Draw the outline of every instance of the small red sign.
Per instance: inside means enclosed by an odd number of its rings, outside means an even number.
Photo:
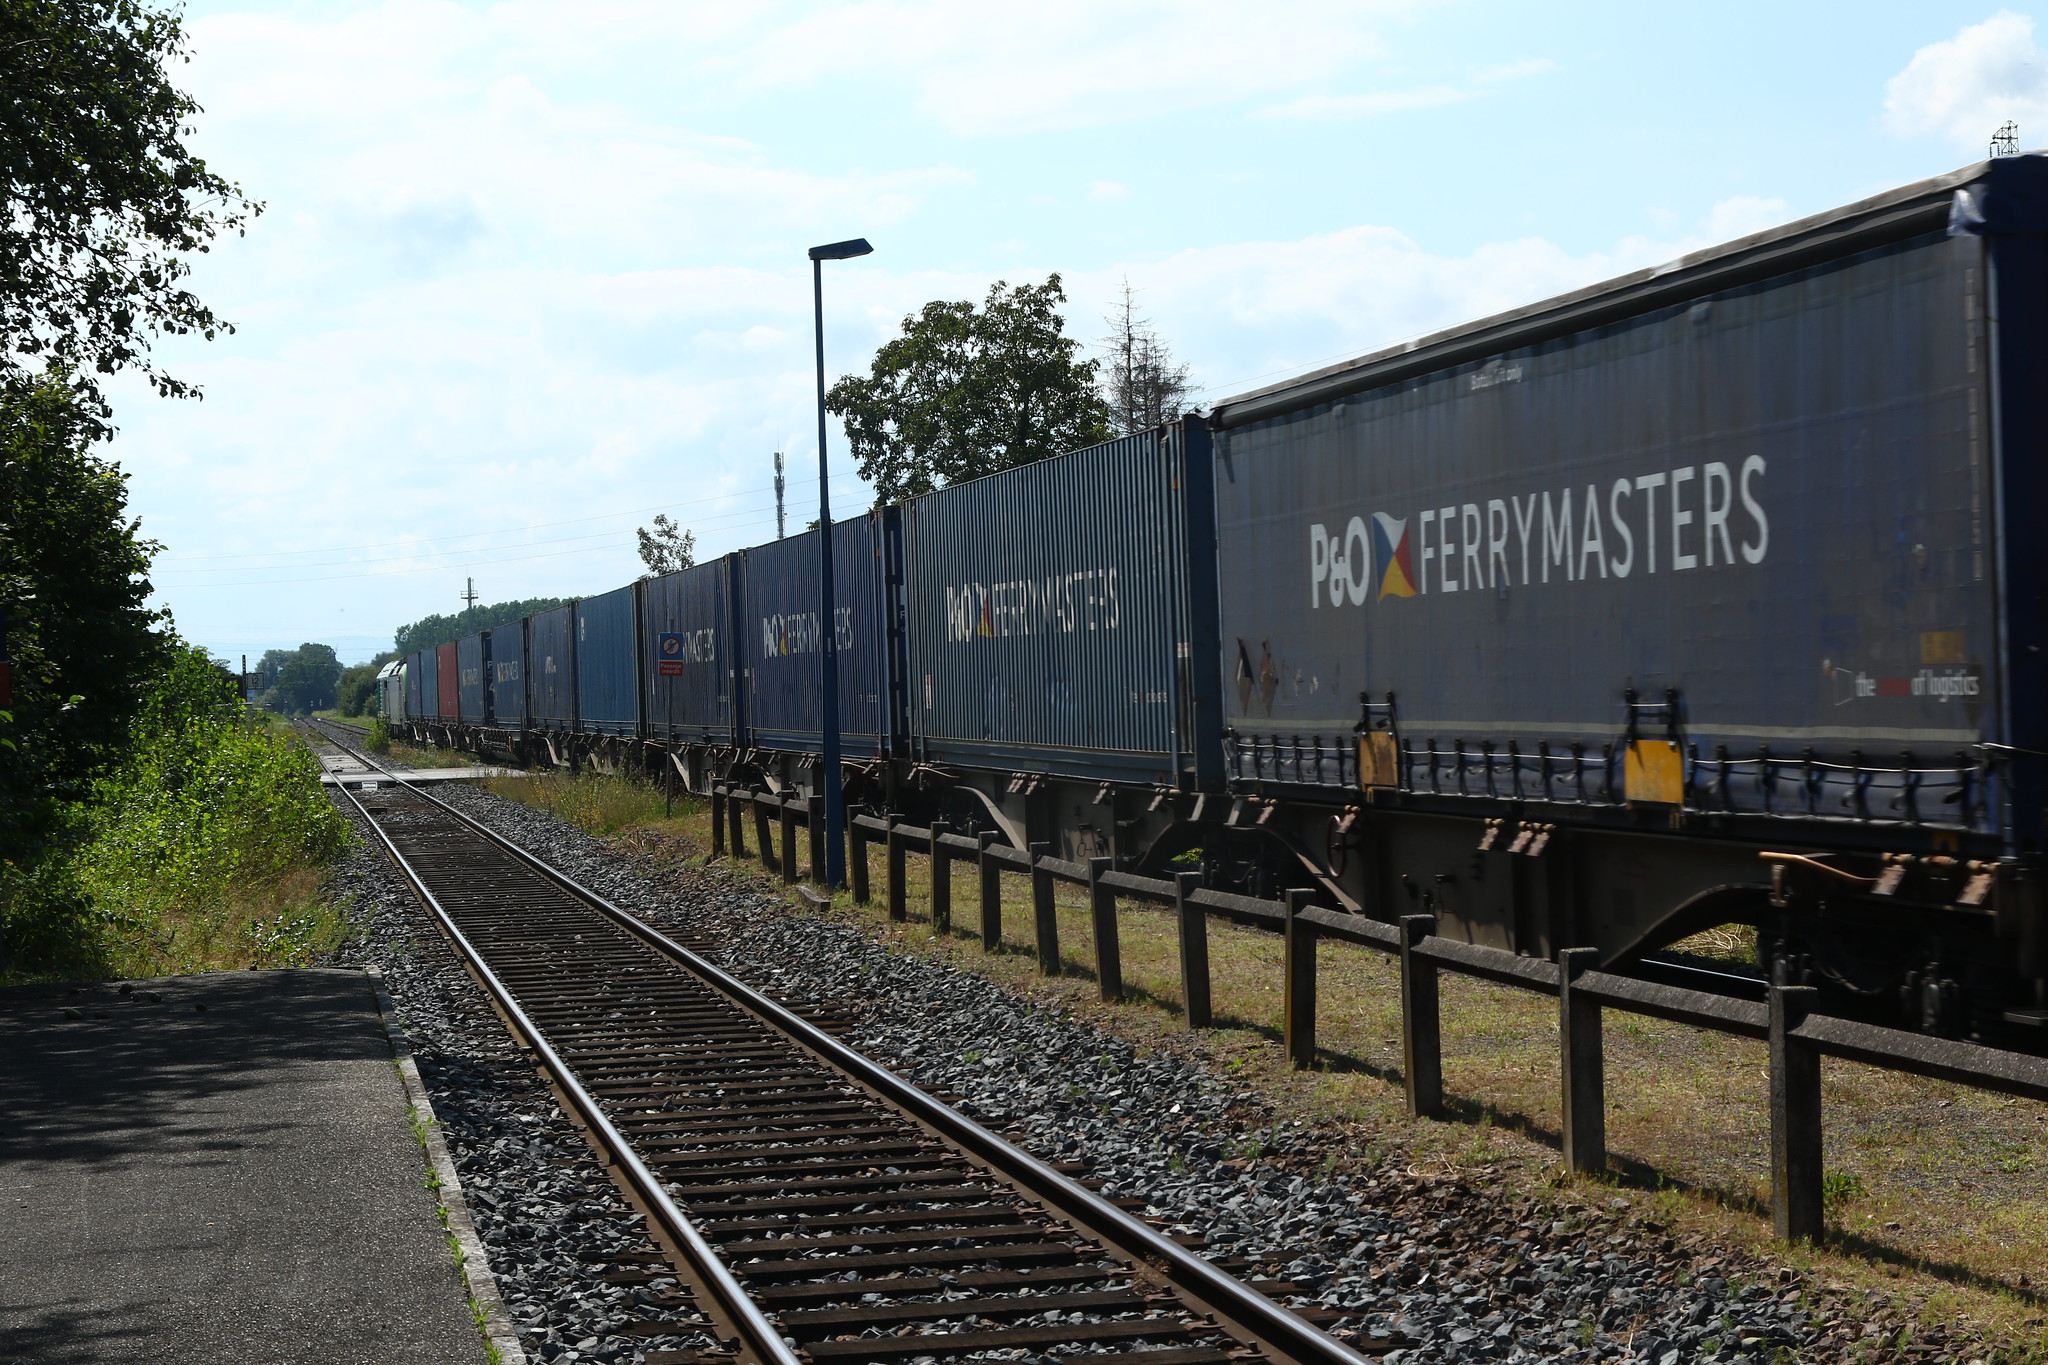
[[[658,661],[658,676],[665,677],[680,677],[685,675],[685,663],[681,660],[673,660],[663,659]]]

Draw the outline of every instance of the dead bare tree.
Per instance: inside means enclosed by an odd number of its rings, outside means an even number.
[[[1177,364],[1151,323],[1137,310],[1135,291],[1126,278],[1119,299],[1105,319],[1112,330],[1102,339],[1101,388],[1117,432],[1126,435],[1156,427],[1184,415],[1189,409],[1188,367]]]

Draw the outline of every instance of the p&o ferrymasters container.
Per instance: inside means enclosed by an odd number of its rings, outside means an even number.
[[[1643,804],[1761,816],[1957,827],[2015,850],[2042,847],[2042,754],[2048,751],[2048,486],[2048,156],[1990,162],[1220,404],[1215,415],[1223,677],[1235,781],[1315,784],[1585,804]]]
[[[529,715],[534,726],[544,730],[569,730],[575,728],[575,681],[577,662],[573,624],[574,602],[528,617],[527,690]]]
[[[526,713],[525,648],[525,622],[521,621],[498,627],[488,633],[487,653],[492,722],[498,728],[516,730],[524,728]]]
[[[1088,779],[1194,785],[1200,781],[1202,719],[1190,660],[1201,652],[1196,636],[1207,611],[1189,603],[1214,580],[1188,569],[1190,552],[1206,554],[1207,538],[1186,535],[1191,504],[1202,526],[1208,521],[1206,439],[1201,424],[1191,421],[1030,464],[913,499],[903,506],[909,731],[921,759]]]
[[[459,674],[458,691],[458,710],[463,725],[480,726],[488,722],[489,689],[487,683],[490,656],[488,634],[478,634],[459,641],[456,647]]]
[[[818,753],[821,742],[819,536],[813,531],[750,549],[741,553],[743,666],[747,672],[750,743],[764,748]],[[894,511],[889,509],[835,523],[832,529],[840,726],[847,756],[885,755],[891,730],[889,599]]]
[[[576,602],[574,612],[576,673],[575,678],[576,716],[580,732],[616,735],[637,734],[639,715],[638,667],[636,622],[639,589],[637,583]]]

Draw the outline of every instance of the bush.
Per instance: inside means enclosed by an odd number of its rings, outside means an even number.
[[[387,718],[382,715],[376,715],[367,730],[365,745],[369,752],[385,755],[390,752],[392,741]]]
[[[318,763],[304,746],[262,721],[244,720],[233,685],[197,649],[181,649],[145,701],[129,759],[72,812],[69,850],[21,878],[34,903],[13,930],[14,969],[67,975],[94,970],[133,975],[309,963],[331,950],[346,930],[345,914],[318,894],[323,872],[348,846],[351,831],[320,789]]]

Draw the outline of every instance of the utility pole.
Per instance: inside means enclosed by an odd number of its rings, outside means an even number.
[[[474,590],[473,583],[473,578],[466,578],[466,589],[462,597],[465,603],[466,610],[473,610],[478,597]]]
[[[784,456],[782,452],[776,452],[773,457],[775,473],[773,482],[776,502],[776,536],[778,540],[785,538],[784,499],[786,483],[784,472]]]

